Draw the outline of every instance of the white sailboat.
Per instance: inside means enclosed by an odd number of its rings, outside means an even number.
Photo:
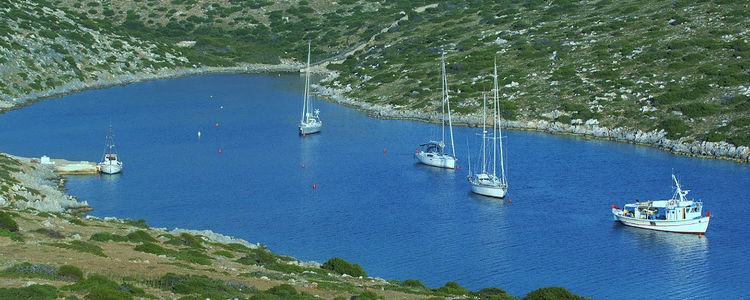
[[[442,139],[439,141],[432,140],[421,145],[414,155],[417,160],[421,163],[432,166],[452,169],[456,168],[457,159],[455,154],[450,107],[445,66],[445,54],[444,52],[441,58],[442,86],[442,91],[441,95],[442,99]],[[447,120],[451,144],[451,154],[445,153],[445,145],[446,106],[447,108]]]
[[[121,171],[123,164],[122,162],[118,160],[118,156],[115,150],[115,146],[113,142],[112,126],[110,124],[109,136],[108,134],[107,140],[106,149],[104,154],[103,161],[97,164],[98,171],[107,174],[113,174],[118,173]]]
[[[508,185],[506,180],[503,156],[502,137],[501,121],[499,114],[498,79],[496,62],[495,64],[493,78],[494,78],[493,99],[493,131],[491,136],[488,136],[488,132],[486,127],[487,123],[486,94],[484,97],[484,106],[483,113],[484,117],[482,131],[482,162],[481,171],[477,173],[472,173],[471,164],[467,178],[471,185],[471,189],[474,193],[491,197],[504,198],[507,192]],[[492,166],[490,174],[489,165],[487,158],[489,155],[487,147],[487,140],[492,139]],[[497,163],[498,157],[500,162],[500,176],[497,176]]]
[[[300,121],[299,130],[299,134],[304,136],[308,134],[316,133],[320,132],[322,126],[322,122],[319,117],[319,110],[312,107],[312,101],[309,94],[310,76],[310,41],[308,44],[308,55],[306,72],[305,79],[305,87],[303,99],[302,117]]]

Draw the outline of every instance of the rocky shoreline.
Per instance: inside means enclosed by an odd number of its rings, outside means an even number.
[[[599,126],[596,121],[579,124],[566,124],[541,120],[515,120],[502,122],[505,129],[526,130],[557,134],[575,135],[591,138],[638,144],[657,148],[677,154],[705,158],[723,159],[746,163],[750,162],[750,147],[733,145],[723,141],[719,142],[693,141],[687,137],[676,140],[668,139],[665,130],[644,131],[625,128],[611,128]],[[257,64],[232,67],[209,67],[174,69],[164,69],[142,75],[125,75],[86,83],[78,81],[71,82],[53,90],[34,92],[9,100],[0,100],[0,112],[25,106],[34,102],[90,89],[103,88],[137,82],[208,74],[231,73],[299,72],[304,66],[300,64],[284,63],[276,65]],[[311,85],[318,95],[330,101],[367,112],[372,117],[387,119],[404,119],[428,122],[439,122],[440,115],[416,111],[402,110],[390,105],[371,104],[343,96],[346,88],[332,88],[315,84]],[[481,123],[481,115],[454,116],[454,125],[476,126]],[[315,72],[325,73],[329,76],[322,81],[330,81],[337,77],[337,73],[315,68]]]
[[[31,104],[35,102],[92,89],[97,89],[139,82],[211,74],[257,73],[286,72],[298,72],[302,68],[302,64],[286,63],[276,65],[262,64],[250,64],[233,67],[206,67],[174,69],[162,69],[138,75],[127,74],[115,76],[91,82],[84,82],[79,80],[75,80],[67,83],[60,87],[51,90],[31,92],[12,99],[4,99],[0,98],[0,113],[7,110],[17,109]]]
[[[661,130],[645,131],[625,128],[611,128],[599,126],[597,122],[588,122],[580,124],[566,124],[541,120],[517,120],[511,121],[505,120],[501,123],[506,129],[535,131],[553,134],[575,135],[590,138],[637,144],[656,148],[677,154],[697,157],[729,160],[746,163],[750,162],[750,147],[744,146],[735,146],[724,141],[720,142],[692,141],[688,138],[682,138],[675,140],[667,139],[667,131]],[[417,111],[401,110],[391,105],[381,105],[361,102],[344,96],[345,89],[325,87],[317,84],[312,86],[320,96],[330,101],[367,112],[370,116],[385,119],[399,119],[421,121],[435,123],[440,122],[440,115],[436,113],[431,114]],[[464,116],[453,116],[453,124],[474,127],[480,125],[482,120],[479,114]],[[337,76],[333,75],[325,79],[329,81]]]

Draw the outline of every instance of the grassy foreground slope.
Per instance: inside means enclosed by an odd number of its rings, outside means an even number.
[[[695,2],[682,0],[590,1],[509,1],[353,1],[175,0],[167,1],[145,0],[102,1],[88,0],[26,1],[0,4],[0,14],[7,23],[0,25],[0,60],[5,78],[0,85],[0,99],[9,99],[70,84],[85,86],[98,80],[163,73],[168,70],[192,70],[207,66],[226,67],[257,63],[272,64],[301,60],[305,57],[306,40],[312,40],[314,62],[355,50],[340,64],[328,64],[329,69],[339,71],[339,78],[324,84],[346,89],[346,96],[362,102],[410,112],[435,113],[439,106],[439,53],[447,50],[448,74],[455,112],[459,116],[478,116],[482,92],[490,91],[492,61],[497,59],[502,87],[503,113],[507,120],[551,120],[566,124],[585,123],[615,128],[668,131],[668,138],[690,141],[723,141],[750,147],[750,45],[747,40],[750,21],[750,8],[746,2],[725,0]]]

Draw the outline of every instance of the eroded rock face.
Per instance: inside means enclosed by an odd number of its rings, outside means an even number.
[[[12,198],[5,199],[0,196],[0,206],[14,206],[21,209],[30,208],[46,212],[66,212],[76,214],[89,211],[90,207],[86,201],[78,201],[76,198],[64,193],[57,184],[59,177],[54,171],[54,166],[41,164],[37,161],[33,159],[6,155],[21,163],[20,171],[12,173],[13,178],[17,179],[20,183],[13,185],[8,191],[14,194]]]

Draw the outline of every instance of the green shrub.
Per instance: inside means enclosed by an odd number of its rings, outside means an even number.
[[[588,298],[583,297],[573,294],[566,289],[561,287],[547,287],[538,289],[527,294],[523,299],[526,300],[583,300]]]
[[[167,256],[171,256],[176,258],[187,262],[194,263],[202,265],[210,265],[212,258],[202,253],[192,249],[183,249],[179,251],[173,251],[167,250]]]
[[[670,139],[676,139],[681,137],[685,135],[689,129],[689,126],[683,121],[679,119],[675,118],[670,118],[664,120],[659,123],[659,128],[664,129],[667,133],[667,137]]]
[[[85,278],[84,277],[83,271],[79,268],[75,266],[71,265],[64,265],[60,267],[58,271],[60,276],[73,281],[78,281]]]
[[[49,265],[41,264],[32,264],[28,262],[24,262],[7,268],[0,273],[0,277],[13,277],[36,278],[52,279],[53,280],[59,278],[59,274],[58,270],[54,267]]]
[[[45,245],[53,246],[61,248],[70,249],[81,252],[88,253],[103,257],[107,257],[107,255],[103,252],[102,248],[96,245],[89,243],[81,241],[72,241],[68,244],[64,243],[42,243]]]
[[[187,246],[195,248],[204,248],[202,244],[202,240],[200,237],[186,233],[182,233],[177,237],[172,236],[169,241],[164,243],[181,246]]]
[[[134,243],[143,242],[149,242],[154,243],[158,242],[158,241],[146,232],[142,230],[138,230],[127,234],[128,241],[132,242],[136,242]]]
[[[85,299],[91,299],[98,300],[102,299],[111,300],[129,300],[133,299],[133,295],[129,293],[121,291],[109,286],[99,286],[90,290],[88,294],[86,295]]]
[[[405,287],[415,288],[420,289],[427,289],[427,288],[420,280],[414,279],[406,279],[401,285]]]
[[[128,238],[124,236],[110,233],[111,232],[99,232],[92,235],[89,240],[101,242],[113,241],[118,242],[123,242],[128,241]]]
[[[4,236],[9,238],[14,241],[18,242],[22,242],[24,241],[23,236],[19,233],[21,232],[12,232],[6,229],[4,229],[0,228],[0,236]]]
[[[248,250],[247,255],[237,260],[237,262],[248,265],[259,264],[265,265],[274,264],[276,261],[276,256],[268,250],[260,249],[253,249],[249,251]]]
[[[230,252],[225,250],[217,250],[219,251],[215,251],[213,254],[226,257],[228,258],[232,258],[236,257]]]
[[[453,295],[467,295],[471,294],[471,291],[460,286],[457,282],[453,281],[449,282],[447,282],[444,286],[439,288],[434,291],[438,292]]]
[[[166,255],[167,253],[166,249],[156,244],[148,242],[145,242],[141,244],[134,247],[134,250],[142,252],[149,253],[157,255]]]
[[[33,284],[27,287],[19,288],[0,288],[0,299],[35,299],[44,300],[48,299],[52,300],[57,299],[60,295],[56,287],[51,285],[45,284]]]
[[[182,294],[198,294],[203,295],[207,294],[220,295],[211,298],[224,299],[237,297],[244,298],[243,293],[252,293],[257,291],[256,287],[236,282],[229,282],[212,279],[206,276],[186,275],[179,275],[172,273],[167,273],[159,279],[159,285],[175,293]]]
[[[479,294],[480,298],[484,300],[507,300],[516,299],[516,298],[509,295],[506,291],[499,288],[491,287],[487,288],[484,288],[476,292]]]
[[[9,231],[12,232],[18,232],[18,225],[11,217],[8,213],[4,211],[0,211],[0,229],[4,229]]]
[[[384,297],[377,294],[371,291],[365,291],[357,295],[355,299],[360,300],[376,300],[385,299]]]
[[[73,218],[68,220],[71,224],[82,226],[88,226],[83,221],[77,218]]]
[[[125,222],[123,223],[133,226],[148,229],[149,227],[145,222],[145,220],[143,219],[134,220],[130,219],[126,219],[122,221]]]
[[[691,118],[695,118],[704,117],[710,115],[715,114],[721,110],[721,106],[716,104],[702,103],[692,103],[680,106],[680,110],[681,110],[683,114]]]
[[[284,298],[288,298],[297,295],[297,293],[296,289],[292,286],[288,284],[280,284],[282,285],[275,286],[265,291],[268,293],[279,296]]]
[[[363,269],[359,264],[353,264],[339,257],[335,257],[330,259],[321,266],[321,268],[331,270],[337,273],[342,274],[346,274],[355,277],[363,276],[361,277],[367,277],[367,275]]]

